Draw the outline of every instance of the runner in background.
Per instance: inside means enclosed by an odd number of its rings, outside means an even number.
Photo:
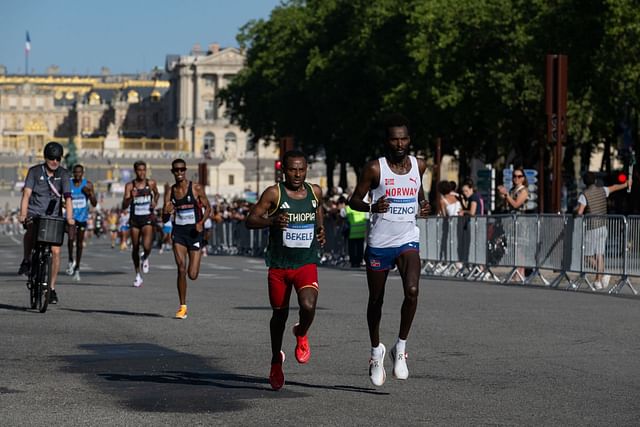
[[[141,272],[148,273],[150,268],[149,257],[151,253],[153,241],[153,234],[154,212],[159,196],[156,181],[146,178],[147,166],[145,162],[141,161],[134,162],[134,167],[136,178],[132,181],[126,184],[124,192],[122,207],[124,209],[130,208],[130,232],[132,247],[132,259],[136,275],[133,284],[134,287],[140,287],[144,284]],[[141,259],[140,254],[140,246],[141,240],[144,252]]]
[[[87,229],[87,223],[90,217],[90,205],[95,207],[97,204],[94,188],[92,183],[84,177],[84,167],[80,164],[73,166],[73,178],[71,178],[71,191],[73,211],[73,215],[75,222],[75,226],[69,226],[68,232],[68,248],[69,260],[68,267],[66,271],[67,275],[73,276],[74,281],[80,281],[80,267],[81,259],[84,247],[85,233]],[[75,259],[74,256],[74,244],[75,246]]]

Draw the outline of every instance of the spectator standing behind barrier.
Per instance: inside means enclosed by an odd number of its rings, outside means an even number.
[[[462,188],[462,193],[466,202],[466,205],[463,210],[463,214],[471,216],[484,215],[484,204],[482,199],[480,195],[475,191],[473,182],[470,178],[464,181]]]
[[[359,268],[362,262],[364,253],[364,242],[367,223],[367,214],[364,212],[357,211],[348,206],[346,206],[345,212],[347,221],[349,225],[348,242],[348,248],[350,264],[352,268]]]
[[[441,181],[438,185],[438,190],[441,195],[439,205],[438,214],[442,216],[457,216],[462,214],[462,206],[458,195],[455,191],[456,185],[454,181]]]
[[[503,185],[498,186],[498,190],[506,204],[506,208],[509,212],[517,214],[524,214],[526,209],[526,203],[529,197],[528,186],[528,181],[523,168],[519,167],[513,170],[512,175],[512,179],[513,183],[511,189],[507,190]],[[524,283],[525,280],[526,273],[524,267],[518,267],[517,272]],[[531,236],[531,233],[525,230],[522,234],[524,236]]]
[[[517,168],[513,170],[512,177],[513,184],[510,190],[507,190],[505,186],[502,185],[498,186],[498,190],[506,204],[506,208],[509,212],[516,213],[524,213],[526,209],[526,203],[529,197],[528,186],[528,181],[525,175],[523,168]]]
[[[604,268],[604,257],[606,241],[608,236],[608,232],[605,221],[596,219],[595,221],[588,221],[586,224],[587,228],[585,238],[585,250],[584,254],[589,260],[596,272],[594,286],[597,291],[608,287],[609,277],[608,275],[603,276]],[[583,181],[586,187],[582,194],[578,197],[578,206],[575,212],[579,215],[589,214],[592,215],[607,215],[607,198],[612,193],[632,186],[632,181],[630,178],[625,184],[618,184],[607,187],[601,187],[596,185],[596,175],[592,172],[586,172],[583,176]]]

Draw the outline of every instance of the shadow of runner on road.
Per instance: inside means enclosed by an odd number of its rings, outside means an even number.
[[[0,304],[0,310],[4,309],[4,310],[23,311],[27,311],[29,310],[28,307],[24,306],[23,307],[19,306],[10,305],[4,304]]]
[[[236,411],[241,410],[250,405],[247,400],[263,398],[287,398],[304,397],[308,394],[285,389],[278,392],[272,391],[266,378],[230,373],[211,365],[209,360],[201,357],[179,352],[168,348],[146,343],[133,343],[129,344],[89,344],[80,346],[80,349],[92,353],[62,357],[67,364],[63,369],[66,372],[83,374],[89,384],[99,389],[103,393],[111,396],[121,404],[136,411],[157,412],[175,412],[190,413]]]
[[[162,315],[157,313],[153,313],[135,312],[119,310],[109,310],[87,309],[78,309],[62,308],[61,310],[74,312],[85,313],[111,314],[117,315],[130,316],[152,317],[157,318],[161,318],[166,317]]]

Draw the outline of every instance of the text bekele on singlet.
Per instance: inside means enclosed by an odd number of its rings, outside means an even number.
[[[187,193],[180,199],[176,199],[175,193],[175,189],[172,185],[171,192],[171,201],[175,208],[175,213],[173,221],[176,226],[195,226],[196,222],[200,221],[202,217],[202,209],[194,195],[192,189],[192,182],[190,181],[188,185]]]
[[[411,168],[408,173],[401,175],[392,172],[385,157],[379,158],[380,172],[379,186],[371,191],[371,199],[374,203],[384,195],[390,206],[386,213],[372,213],[370,220],[370,227],[367,240],[368,245],[375,248],[398,247],[407,243],[419,241],[419,231],[416,225],[416,216],[419,212],[418,195],[422,184],[417,159],[413,156],[409,156]]]
[[[79,186],[76,186],[72,178],[71,181],[71,190],[73,213],[74,220],[81,222],[87,222],[89,215],[89,206],[87,202],[87,196],[83,193],[83,189],[87,186],[87,179],[83,178]]]
[[[136,188],[134,180],[132,183],[134,192],[136,192],[133,198],[131,206],[131,214],[137,216],[147,216],[151,214],[151,208],[152,194],[150,188],[148,184],[148,180],[145,180],[145,186],[142,188]]]
[[[306,197],[300,200],[289,197],[283,183],[278,183],[278,189],[279,193],[278,208],[268,214],[272,216],[286,211],[288,215],[288,226],[283,230],[276,228],[270,228],[269,242],[266,254],[266,262],[269,267],[295,269],[307,264],[318,263],[318,246],[315,232],[316,216],[318,202],[310,184],[304,183],[307,193]]]

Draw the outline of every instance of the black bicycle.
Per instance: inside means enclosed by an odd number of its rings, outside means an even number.
[[[31,254],[31,263],[28,278],[27,286],[30,291],[30,303],[31,309],[36,309],[42,313],[46,312],[49,303],[51,291],[52,251],[51,246],[61,246],[64,238],[64,228],[65,222],[63,218],[57,217],[41,216],[28,219],[28,224],[33,227],[33,231],[34,245]]]

